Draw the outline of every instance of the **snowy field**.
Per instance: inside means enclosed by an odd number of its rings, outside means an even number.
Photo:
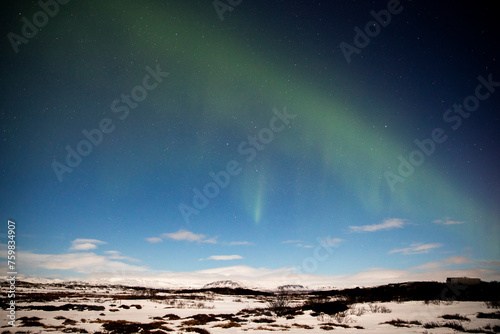
[[[60,286],[43,285],[38,288],[20,288],[16,311],[16,327],[7,326],[7,311],[3,299],[0,333],[187,333],[257,333],[278,332],[301,333],[322,333],[331,331],[341,333],[500,333],[499,311],[481,302],[454,302],[432,301],[427,303],[420,301],[377,303],[347,304],[347,310],[330,315],[302,307],[311,301],[306,294],[286,294],[287,309],[279,315],[270,305],[277,297],[262,295],[224,295],[211,292],[157,292],[147,289],[120,288],[116,287]],[[325,297],[318,304],[336,301],[330,297]],[[1,294],[5,297],[5,287]]]

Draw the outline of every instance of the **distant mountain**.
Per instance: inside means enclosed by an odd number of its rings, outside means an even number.
[[[215,281],[204,285],[202,289],[221,288],[230,288],[235,289],[242,288],[244,289],[249,287],[244,284],[239,282],[237,282],[230,280],[222,280],[218,281]]]
[[[337,287],[333,286],[319,286],[311,290],[318,291],[324,291],[333,290]]]
[[[304,291],[309,291],[310,289],[302,285],[294,284],[288,284],[286,285],[282,285],[277,287],[277,290],[281,290],[289,292]]]
[[[25,282],[36,284],[60,284],[65,282],[65,281],[61,279],[41,278],[43,277],[33,276],[31,277],[19,277],[18,280],[21,280]]]

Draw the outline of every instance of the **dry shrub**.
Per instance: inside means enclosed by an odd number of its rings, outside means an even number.
[[[111,334],[121,334],[144,333],[149,333],[158,332],[158,330],[171,331],[173,330],[165,326],[166,322],[157,321],[147,324],[140,323],[136,322],[131,322],[123,320],[118,320],[116,321],[104,321],[102,327]]]
[[[471,321],[470,319],[465,316],[463,316],[459,314],[446,314],[441,316],[441,318],[448,320],[452,320],[467,321]]]
[[[211,327],[218,327],[227,329],[228,328],[236,327],[240,327],[242,326],[238,323],[233,321],[228,321],[230,322],[215,325]]]
[[[350,308],[347,305],[341,302],[337,301],[332,301],[334,302],[329,302],[314,304],[307,304],[302,307],[302,310],[311,310],[315,313],[324,313],[329,315],[333,315],[344,311],[346,311]]]
[[[489,308],[497,309],[500,308],[500,301],[496,300],[498,301],[485,301],[486,306]]]
[[[207,330],[202,328],[192,327],[188,327],[190,328],[184,328],[183,330],[187,332],[195,332],[201,334],[209,334],[211,333]]]
[[[291,298],[289,294],[285,292],[283,288],[280,288],[279,292],[275,296],[272,300],[268,301],[268,309],[275,313],[275,314],[279,316],[284,315],[289,308],[290,308],[291,302]]]
[[[43,319],[41,318],[33,316],[34,317],[28,317],[24,316],[17,319],[21,321],[21,326],[19,327],[44,327],[44,324],[39,321]]]
[[[253,322],[258,323],[271,323],[275,322],[275,320],[271,318],[267,318],[263,317],[263,318],[254,319]]]
[[[390,313],[393,311],[391,310],[385,306],[384,305],[368,304],[370,311],[370,312],[375,313]]]
[[[411,321],[404,320],[397,318],[399,319],[395,319],[381,323],[382,324],[388,324],[392,325],[396,327],[412,327],[409,325],[417,325],[419,326],[423,324],[419,321],[415,320]]]
[[[301,324],[295,323],[291,325],[298,328],[307,329],[314,329],[314,326],[307,325],[305,324]]]
[[[167,315],[163,316],[164,319],[169,320],[179,320],[180,318],[180,317],[174,314],[165,314]]]
[[[479,312],[478,311],[477,318],[495,319],[500,319],[500,312],[487,313]]]
[[[78,322],[77,321],[70,319],[66,319],[63,323],[63,325],[74,325]]]
[[[198,314],[187,318],[192,320],[187,320],[182,322],[183,325],[194,326],[205,325],[209,322],[218,321],[218,320],[215,316],[211,315],[202,314]]]
[[[65,329],[61,331],[64,333],[89,333],[88,331],[82,328],[70,327],[69,328],[65,328]]]

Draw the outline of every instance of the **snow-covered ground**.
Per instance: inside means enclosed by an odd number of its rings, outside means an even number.
[[[207,333],[264,333],[276,331],[283,331],[291,333],[321,333],[333,330],[337,333],[458,333],[473,329],[481,329],[477,333],[499,333],[500,323],[497,310],[488,308],[484,302],[437,302],[425,304],[422,301],[352,304],[347,311],[335,315],[313,314],[311,310],[299,311],[292,315],[278,317],[267,309],[270,297],[258,296],[235,296],[219,295],[212,292],[200,293],[160,293],[153,297],[148,290],[135,290],[126,288],[73,286],[69,288],[53,286],[45,286],[41,288],[20,288],[21,297],[16,304],[16,327],[7,326],[7,311],[2,309],[0,333],[28,332],[32,333],[123,333],[120,329],[110,332],[104,329],[118,328],[114,321],[122,320],[129,323],[151,324],[150,329],[144,333],[188,332]],[[306,296],[297,295],[289,301],[296,306],[304,304]],[[478,312],[495,314],[489,318],[478,318]],[[81,310],[73,309],[67,304],[78,305]],[[30,293],[29,301],[23,297],[23,293]],[[57,308],[65,305],[68,310],[58,310]],[[53,306],[56,310],[42,309],[48,306]],[[446,325],[456,328],[442,327]],[[443,318],[447,314],[449,319]]]

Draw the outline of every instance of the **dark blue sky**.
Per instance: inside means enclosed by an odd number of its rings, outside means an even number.
[[[353,275],[377,269],[381,281],[415,278],[441,279],[451,272],[498,280],[499,274],[499,102],[498,25],[492,2],[440,4],[428,1],[342,1],[331,4],[317,1],[244,1],[219,16],[211,1],[147,1],[139,5],[131,0],[109,5],[96,1],[62,3],[24,1],[3,6],[2,21],[0,112],[1,118],[0,213],[3,218],[17,221],[17,240],[21,254],[22,274],[52,277],[80,277],[105,272],[150,273],[188,272],[232,266],[236,276],[243,268],[288,269],[304,272],[304,265],[311,257],[317,264],[308,273],[326,275]],[[326,259],[314,252],[318,244],[334,249]],[[392,16],[380,25],[370,12]],[[357,50],[346,59],[341,45]],[[35,37],[29,35],[33,23],[39,24]],[[209,173],[218,173],[217,181]]]

